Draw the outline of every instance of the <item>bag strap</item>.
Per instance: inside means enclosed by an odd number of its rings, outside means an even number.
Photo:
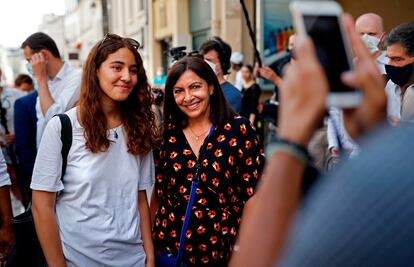
[[[57,114],[54,116],[58,116],[60,120],[62,126],[61,129],[61,136],[62,148],[61,152],[62,158],[62,166],[61,179],[63,183],[63,178],[66,170],[68,154],[72,144],[72,125],[69,116],[66,114]]]
[[[195,197],[195,195],[199,180],[200,177],[201,163],[205,155],[208,142],[208,140],[215,127],[213,124],[210,129],[209,133],[205,140],[200,150],[200,153],[197,162],[195,166],[196,170],[192,180],[192,184],[190,192],[190,198],[186,210],[185,217],[180,237],[180,241],[178,253],[177,257],[176,266],[178,267],[182,261],[186,233],[188,226]]]
[[[57,114],[53,116],[58,116],[61,122],[62,127],[61,128],[61,136],[62,148],[61,152],[62,158],[62,168],[61,179],[63,183],[63,178],[66,170],[68,153],[72,144],[72,125],[70,119],[67,114]],[[30,201],[27,208],[26,207],[26,211],[31,211],[32,203],[32,201]]]

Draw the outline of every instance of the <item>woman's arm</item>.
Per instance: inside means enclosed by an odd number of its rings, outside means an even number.
[[[55,217],[55,209],[56,193],[43,191],[33,190],[32,197],[32,210],[37,234],[42,248],[47,261],[48,266],[53,267],[65,267],[66,264],[61,244],[61,242]]]
[[[9,252],[13,242],[14,238],[13,230],[12,225],[12,211],[11,206],[9,186],[2,186],[0,189],[0,254],[5,256]]]
[[[252,206],[248,210],[243,216],[239,236],[239,252],[234,254],[230,266],[272,266],[279,257],[289,231],[291,222],[299,204],[300,198],[302,179],[305,167],[298,157],[279,149],[270,156]],[[289,67],[286,73],[286,84],[282,91],[281,109],[279,115],[280,122],[279,137],[283,138],[306,147],[314,131],[322,119],[325,112],[325,104],[328,86],[321,67],[317,61],[311,42],[306,38],[298,47],[298,64]]]
[[[141,236],[144,244],[144,248],[146,255],[146,267],[151,267],[155,266],[154,249],[153,243],[151,235],[151,221],[150,212],[147,199],[146,190],[138,191],[138,206],[140,217],[140,224]]]
[[[153,189],[152,191],[150,203],[150,215],[151,223],[153,223],[155,218],[155,215],[159,207],[160,202],[160,198],[157,194],[156,192],[157,190],[157,185],[155,184]]]

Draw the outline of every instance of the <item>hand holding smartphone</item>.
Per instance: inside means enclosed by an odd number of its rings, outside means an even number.
[[[290,8],[296,29],[299,34],[306,34],[311,38],[315,46],[317,56],[327,76],[330,88],[330,92],[327,99],[327,106],[335,106],[343,108],[348,108],[357,106],[361,101],[362,96],[360,91],[345,85],[341,80],[341,74],[346,71],[353,69],[351,49],[341,20],[342,10],[338,3],[331,1],[295,1],[290,3]]]

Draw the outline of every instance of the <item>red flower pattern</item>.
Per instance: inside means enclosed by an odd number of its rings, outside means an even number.
[[[263,151],[253,129],[247,119],[236,116],[223,126],[215,128],[207,142],[207,148],[205,156],[201,163],[201,173],[189,225],[187,230],[184,257],[185,263],[200,266],[207,265],[212,266],[226,265],[228,258],[231,253],[241,220],[241,214],[243,205],[253,194],[264,163]],[[176,255],[178,250],[180,235],[186,206],[188,202],[195,165],[198,160],[184,137],[181,129],[173,124],[168,124],[164,134],[166,142],[163,142],[159,153],[155,153],[154,161],[156,169],[156,193],[161,198],[160,205],[154,222],[152,235],[155,247]]]

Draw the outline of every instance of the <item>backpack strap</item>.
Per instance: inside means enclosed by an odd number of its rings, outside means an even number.
[[[66,170],[68,154],[72,144],[72,125],[70,119],[68,115],[63,113],[64,114],[57,114],[54,116],[58,116],[61,122],[62,127],[61,128],[61,136],[62,148],[61,152],[62,158],[62,166],[61,179],[63,183],[63,178]]]

